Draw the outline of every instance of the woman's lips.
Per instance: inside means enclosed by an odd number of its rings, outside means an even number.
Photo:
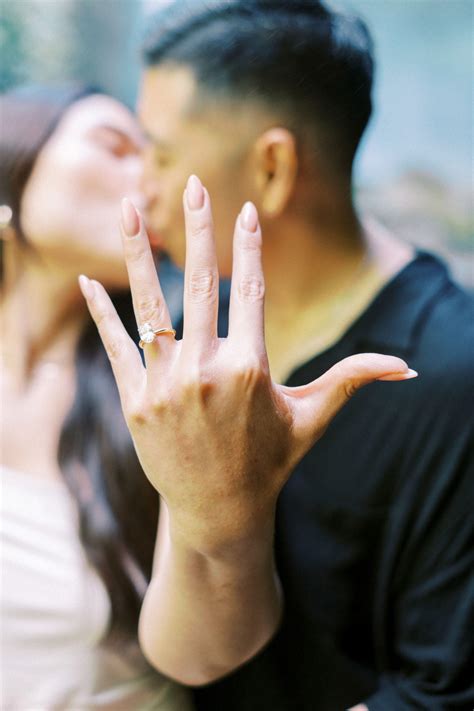
[[[160,248],[164,247],[164,241],[162,235],[156,230],[147,223],[145,223],[146,228],[150,243],[154,247]]]

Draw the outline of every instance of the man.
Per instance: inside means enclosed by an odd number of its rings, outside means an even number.
[[[277,500],[275,554],[285,602],[282,622],[275,637],[251,660],[235,672],[195,691],[197,708],[207,710],[335,711],[351,706],[372,711],[468,709],[473,705],[473,465],[472,438],[474,313],[472,301],[450,281],[444,266],[432,256],[419,254],[374,224],[361,225],[351,198],[351,171],[355,152],[370,116],[373,66],[371,39],[362,21],[333,12],[318,1],[220,0],[214,2],[174,3],[158,15],[145,43],[145,67],[138,112],[149,139],[144,182],[149,204],[148,219],[177,265],[185,264],[181,199],[188,174],[197,173],[212,197],[219,271],[230,275],[233,221],[242,203],[251,199],[258,209],[262,226],[266,296],[265,335],[272,378],[293,387],[310,382],[346,356],[370,350],[402,357],[421,373],[419,379],[387,391],[390,385],[378,382],[357,393],[298,465]],[[200,290],[210,283],[204,273]]]

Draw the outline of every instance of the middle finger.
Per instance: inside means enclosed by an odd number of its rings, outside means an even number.
[[[184,320],[183,339],[185,347],[190,347],[194,352],[205,350],[211,341],[215,341],[217,337],[218,285],[219,282],[209,195],[196,176],[190,176],[183,199],[186,227],[186,259],[184,301]]]

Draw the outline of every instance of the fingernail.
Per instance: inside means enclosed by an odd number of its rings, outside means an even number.
[[[418,372],[412,369],[408,369],[408,370],[404,375],[403,379],[409,379],[414,378],[418,376]]]
[[[190,210],[197,210],[202,208],[204,204],[204,191],[201,182],[197,176],[191,175],[188,180],[186,188],[186,197],[188,206]]]
[[[240,214],[240,220],[242,228],[250,232],[255,232],[257,228],[258,224],[258,214],[256,208],[252,202],[246,202],[243,207]]]
[[[122,224],[124,232],[128,237],[133,237],[138,234],[140,227],[139,217],[135,208],[128,198],[123,198],[121,205],[122,217]]]
[[[408,369],[405,373],[393,373],[377,379],[383,381],[400,381],[415,378],[418,376],[418,372],[412,369]]]
[[[78,278],[79,285],[83,296],[87,299],[92,299],[94,291],[93,285],[86,275],[81,274]]]

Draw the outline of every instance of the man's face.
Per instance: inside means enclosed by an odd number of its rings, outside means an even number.
[[[143,185],[148,201],[147,220],[152,230],[158,233],[167,252],[179,266],[184,266],[185,248],[182,196],[189,175],[196,173],[208,190],[212,201],[219,268],[222,276],[229,276],[231,268],[232,238],[235,220],[244,202],[254,198],[254,180],[250,150],[255,136],[255,125],[242,115],[235,117],[223,101],[219,106],[217,101],[193,114],[189,112],[198,90],[191,70],[184,66],[162,65],[145,70],[138,105],[139,118],[148,140],[145,152]]]

